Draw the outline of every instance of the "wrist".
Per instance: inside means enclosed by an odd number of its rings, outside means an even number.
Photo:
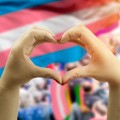
[[[109,82],[109,87],[112,88],[117,88],[115,89],[120,88],[120,74],[118,70],[115,75],[115,73],[113,73],[113,77],[114,76]]]
[[[120,85],[109,85],[110,88],[109,89],[110,93],[109,91],[109,98],[108,113],[108,120],[119,120],[120,118],[120,113],[119,115],[120,107]]]
[[[8,81],[8,80],[1,78],[0,81],[0,88],[8,90],[13,89],[19,89],[20,87],[20,85],[18,85],[12,84],[12,79],[10,84]]]
[[[113,87],[119,88],[120,86],[120,61],[117,60],[114,64],[113,62],[114,66],[112,66],[111,70],[110,68],[111,72],[110,70],[111,74],[107,77],[109,77],[108,83],[109,81],[109,85],[112,89],[112,87],[115,88]]]

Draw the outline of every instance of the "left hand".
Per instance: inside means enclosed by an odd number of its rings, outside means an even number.
[[[1,84],[3,83],[4,85],[8,87],[19,86],[26,83],[27,82],[33,78],[38,77],[44,77],[51,78],[55,80],[59,83],[61,84],[62,82],[61,77],[59,73],[59,72],[53,70],[48,68],[42,68],[34,65],[30,59],[29,57],[34,48],[39,44],[41,44],[45,42],[55,43],[58,41],[53,37],[55,36],[48,31],[48,30],[41,28],[35,27],[33,27],[27,31],[17,40],[12,48],[12,49],[8,58],[7,63],[4,70],[3,74],[1,78],[2,79]]]

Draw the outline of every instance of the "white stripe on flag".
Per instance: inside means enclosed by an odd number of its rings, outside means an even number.
[[[27,25],[16,29],[10,30],[12,31],[5,32],[0,34],[0,51],[1,51],[11,48],[13,44],[17,39],[20,35],[24,33],[26,29],[27,29],[33,25],[42,26],[49,28],[50,30],[56,34],[63,32],[68,29],[74,26],[75,25],[80,24],[82,22],[83,24],[87,24],[93,22],[94,22],[108,15],[108,13],[111,14],[108,12],[112,11],[111,13],[118,11],[117,7],[116,6],[116,4],[110,4],[106,6],[96,7],[92,7],[88,9],[77,11],[70,14],[65,15],[61,15],[57,17],[52,18],[41,22],[42,21],[38,22],[35,22],[37,23]],[[116,7],[116,10],[115,8]],[[114,12],[113,10],[114,9]]]

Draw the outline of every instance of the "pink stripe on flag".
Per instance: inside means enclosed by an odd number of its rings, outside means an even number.
[[[93,6],[97,6],[102,4],[105,2],[106,4],[109,1],[113,1],[111,0],[103,0],[105,1],[102,0],[98,2],[93,0],[87,1],[82,0],[80,3],[79,0],[63,0],[63,3],[62,1],[53,3],[46,5],[44,5],[42,6],[29,9],[27,9],[19,11],[4,15],[5,16],[0,16],[0,32],[3,32],[20,27],[26,25],[39,21],[42,21],[52,17],[59,16],[59,15],[68,13],[83,9]]]
[[[107,33],[111,31],[112,30],[113,30],[119,26],[119,23],[116,23],[111,26],[105,29],[101,30],[95,34],[97,35],[95,36],[99,36],[99,35]]]
[[[58,83],[54,81],[52,81],[52,86],[51,84],[52,88],[51,86],[52,97],[53,109],[54,115],[55,113],[55,117],[57,120],[61,120],[65,119],[66,116],[69,115],[70,111],[66,98],[65,92],[67,88],[68,85],[66,85],[62,86],[58,85]],[[63,119],[63,112],[65,116],[64,117]],[[63,74],[61,71],[61,76]],[[59,99],[58,97],[59,95]]]
[[[120,18],[119,17],[117,13],[112,15],[111,15],[95,22],[87,25],[87,27],[91,30],[92,30],[93,33],[95,33],[99,31],[109,27],[114,24],[117,24]],[[54,44],[46,43],[41,45],[40,45],[37,47],[36,47],[31,56],[32,57],[33,57],[45,54],[52,52],[53,52],[65,49],[76,45],[72,43],[59,45],[61,44]],[[0,59],[0,67],[1,67],[5,66],[8,56],[8,55],[10,51],[10,49],[0,52],[0,56],[2,56]],[[61,33],[56,36],[59,36],[63,33]],[[47,48],[49,49],[46,49]]]
[[[53,112],[55,115],[55,119],[59,120],[63,120],[62,116],[61,115],[58,103],[57,96],[58,93],[56,92],[57,90],[57,85],[55,85],[59,83],[56,83],[53,79],[52,83],[51,87],[52,85],[51,90],[51,96],[52,102]],[[61,99],[62,101],[62,98]]]
[[[64,107],[64,109],[66,116],[69,115],[70,111],[67,99],[66,100],[65,90],[67,86],[68,85],[63,85],[65,86],[61,86],[61,90],[60,95],[62,99],[62,103]]]
[[[53,52],[54,52],[65,49],[71,47],[75,46],[75,44],[73,43],[61,44],[63,45],[59,44],[55,44],[46,43],[42,44],[36,47],[30,57],[33,57],[42,55],[47,54]],[[9,52],[10,54],[10,49],[7,50],[2,52],[0,52],[1,59],[0,57],[0,68],[5,66],[8,56]]]
[[[38,10],[34,11],[36,10],[32,10],[26,9],[27,10],[23,10],[19,12],[15,12],[10,14],[4,15],[6,16],[1,16],[0,19],[0,23],[1,27],[0,28],[0,32],[5,32],[9,30],[17,28],[25,25],[39,21],[42,21],[55,16],[59,15],[59,13],[49,12],[51,11],[40,10],[40,11]]]
[[[117,24],[120,18],[119,17],[119,13],[115,13],[111,15],[110,15],[99,20],[95,22],[88,24],[87,27],[94,33],[95,33],[101,30],[109,27],[114,24]]]

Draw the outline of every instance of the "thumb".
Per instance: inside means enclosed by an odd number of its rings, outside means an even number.
[[[35,71],[37,72],[34,73],[35,77],[39,77],[50,78],[54,80],[60,84],[62,84],[62,80],[61,76],[59,72],[48,68],[41,68],[36,66]]]
[[[62,83],[65,84],[71,80],[76,78],[85,77],[90,77],[91,75],[91,73],[89,69],[88,65],[86,66],[78,67],[73,69],[69,71],[64,75]]]

